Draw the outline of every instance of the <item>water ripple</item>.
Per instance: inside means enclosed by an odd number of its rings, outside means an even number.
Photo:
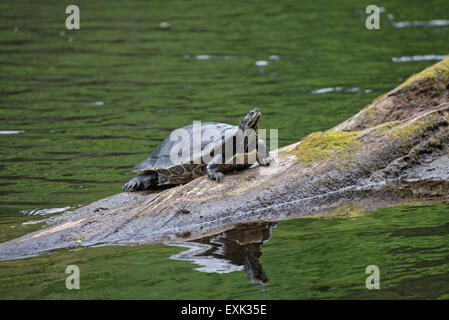
[[[402,62],[421,61],[430,61],[434,60],[438,61],[443,59],[447,57],[446,55],[416,55],[414,56],[408,56],[396,57],[392,57],[392,62]]]
[[[397,22],[393,22],[393,26],[396,28],[401,28],[413,26],[428,26],[432,27],[449,26],[449,20],[432,20],[428,21],[407,21]]]
[[[24,133],[24,131],[16,130],[11,130],[7,131],[0,131],[0,134],[6,135],[17,134]]]
[[[25,215],[45,215],[63,212],[71,208],[72,207],[69,206],[60,208],[55,208],[39,209],[39,208],[28,210],[22,210],[19,212]]]

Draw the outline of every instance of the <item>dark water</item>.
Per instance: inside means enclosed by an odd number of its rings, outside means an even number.
[[[65,4],[58,1],[2,1],[0,7],[0,239],[4,241],[36,229],[38,225],[21,223],[117,193],[130,176],[133,165],[143,159],[172,129],[189,124],[194,120],[236,123],[255,105],[263,112],[262,127],[279,129],[279,146],[287,145],[314,131],[325,130],[348,118],[374,99],[449,52],[449,3],[445,1],[382,1],[375,4],[385,8],[381,15],[381,29],[367,31],[364,10],[372,1],[267,1],[150,1],[80,1],[81,30],[65,30]],[[182,249],[162,245],[125,248],[97,248],[80,251],[65,251],[38,258],[0,263],[0,297],[91,298],[298,298],[335,297],[448,298],[447,206],[406,209],[400,208],[387,209],[354,219],[312,219],[285,221],[275,227],[271,238],[249,243],[245,248],[232,247],[233,256],[225,256],[238,270],[228,273],[202,272],[189,262],[168,259]],[[82,290],[74,293],[65,289],[65,266],[78,263],[82,272]],[[369,264],[378,264],[382,272],[381,290],[371,291],[364,289],[364,268]],[[218,237],[217,248],[230,246]],[[255,61],[268,61],[268,66],[257,66]],[[209,254],[220,260],[213,246]],[[251,227],[234,231],[234,237],[240,234]],[[264,239],[267,231],[263,228],[257,232]],[[170,28],[161,28],[160,22],[169,22]]]

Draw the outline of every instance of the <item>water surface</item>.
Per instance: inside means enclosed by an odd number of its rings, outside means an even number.
[[[276,225],[265,223],[241,226],[233,230],[188,244],[189,248],[196,248],[196,252],[175,246],[147,245],[132,247],[111,247],[65,250],[58,250],[51,254],[23,260],[1,262],[0,298],[92,299],[257,299],[449,299],[449,244],[448,204],[423,207],[407,206],[378,210],[359,217],[347,218],[306,218],[282,221]],[[80,290],[69,290],[65,289],[66,265],[76,264],[80,270]],[[368,265],[377,265],[380,271],[380,290],[369,290],[365,288],[366,270]]]
[[[0,231],[0,241],[5,241],[39,228],[39,224],[22,224],[117,193],[125,182],[132,177],[131,168],[144,158],[172,129],[189,124],[194,120],[223,122],[237,124],[247,111],[256,106],[263,112],[262,128],[279,128],[279,147],[295,142],[311,132],[328,129],[354,114],[375,98],[449,53],[449,3],[445,1],[381,1],[381,30],[366,30],[364,9],[370,1],[224,1],[80,1],[81,30],[65,30],[65,4],[58,1],[16,1],[0,2]],[[425,237],[385,236],[401,229],[411,229],[423,222],[431,226],[428,237],[445,238],[438,231],[447,208],[438,206],[433,209],[415,208],[413,221],[399,209],[387,209],[378,215],[352,220],[297,220],[281,222],[276,228],[273,237],[259,246],[261,268],[268,281],[251,281],[244,263],[237,266],[239,271],[221,274],[198,272],[190,262],[168,259],[183,249],[161,245],[125,248],[97,248],[80,251],[66,251],[22,261],[0,263],[1,297],[54,298],[82,297],[153,298],[265,298],[364,297],[447,297],[447,281],[432,263],[448,268],[444,248]],[[397,275],[390,287],[396,289],[367,292],[363,290],[363,266],[372,261],[362,256],[363,250],[389,265],[390,277]],[[83,269],[83,290],[76,293],[63,290],[65,264],[77,262]],[[385,234],[366,238],[360,230],[372,223],[371,218]],[[313,225],[313,232],[325,238],[304,242],[309,225]],[[349,243],[336,248],[334,238],[347,234]],[[335,250],[339,256],[338,265],[328,259]],[[400,248],[410,246],[412,251],[393,251],[395,242]],[[411,254],[417,248],[426,248],[421,255]],[[351,265],[358,256],[362,261],[356,266]],[[400,257],[413,260],[405,265]],[[395,270],[391,261],[399,261]],[[416,279],[408,283],[399,279]],[[340,235],[337,226],[345,228]]]

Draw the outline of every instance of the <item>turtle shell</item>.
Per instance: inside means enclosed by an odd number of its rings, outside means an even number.
[[[189,146],[176,145],[181,141],[171,140],[171,136],[179,136],[176,129],[157,146],[147,159],[139,163],[134,167],[134,171],[141,174],[153,171],[158,173],[159,181],[159,185],[170,184],[179,184],[186,183],[204,174],[205,170],[207,164],[202,161],[203,156],[211,154],[215,148],[223,146],[223,142],[233,137],[238,132],[238,127],[224,123],[210,122],[203,122],[201,125],[201,143],[194,147],[193,142],[193,136],[194,128],[192,124],[181,128],[183,133],[189,136],[182,136],[182,143],[186,143],[190,141]],[[171,160],[170,154],[173,147],[179,150],[176,163]],[[185,154],[180,150],[181,146],[190,151]]]

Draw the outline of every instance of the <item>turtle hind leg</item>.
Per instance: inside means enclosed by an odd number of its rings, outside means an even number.
[[[123,191],[133,191],[145,189],[149,187],[157,185],[158,181],[158,177],[156,173],[152,172],[153,173],[148,173],[139,175],[135,177],[128,182],[122,187]]]

